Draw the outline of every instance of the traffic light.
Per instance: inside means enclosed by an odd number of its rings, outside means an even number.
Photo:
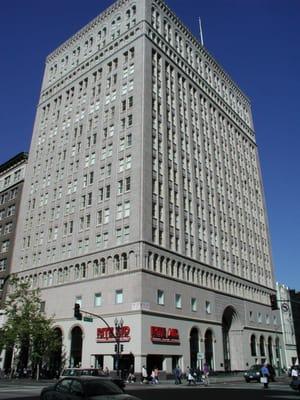
[[[115,343],[114,350],[115,348],[115,353],[117,353],[118,349],[118,345],[116,344]]]
[[[278,306],[277,301],[276,294],[270,294],[270,298],[271,308],[273,310],[278,310]]]
[[[120,352],[122,353],[124,350],[124,346],[122,343],[120,346]]]
[[[82,320],[82,314],[80,312],[80,304],[76,303],[74,305],[74,317],[78,320]]]

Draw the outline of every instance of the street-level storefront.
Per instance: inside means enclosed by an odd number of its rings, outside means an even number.
[[[147,368],[149,375],[154,367],[167,374],[171,373],[178,364],[183,371],[188,367],[202,369],[205,362],[209,365],[210,369],[220,371],[230,371],[245,370],[250,365],[267,360],[277,364],[280,360],[280,335],[273,332],[263,332],[243,329],[237,315],[233,310],[224,310],[222,323],[203,321],[199,322],[176,318],[159,317],[149,314],[135,314],[122,315],[124,323],[119,331],[118,337],[120,346],[119,369],[126,373],[132,364],[136,374],[140,374],[143,365]],[[83,321],[66,322],[59,327],[62,333],[63,348],[66,354],[66,366],[74,366],[107,368],[111,371],[117,369],[116,340],[117,333],[112,319],[108,323],[108,327],[95,319],[90,324]],[[56,366],[59,364],[56,354]]]

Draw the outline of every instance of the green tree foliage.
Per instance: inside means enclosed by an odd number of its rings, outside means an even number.
[[[36,372],[37,380],[39,377],[40,366],[48,363],[52,353],[59,350],[60,345],[61,345],[53,328],[53,318],[47,318],[45,314],[41,311],[41,301],[39,289],[30,290],[30,282],[18,280],[16,276],[12,276],[9,281],[10,287],[10,291],[4,306],[6,318],[6,322],[0,330],[0,348],[13,348],[13,369],[17,365],[21,368],[27,367],[29,361],[32,370]]]

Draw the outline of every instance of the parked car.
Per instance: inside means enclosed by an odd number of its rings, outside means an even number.
[[[67,377],[59,380],[56,384],[43,388],[40,395],[40,400],[78,400],[82,399],[87,400],[91,399],[94,400],[98,398],[102,400],[141,400],[136,397],[125,393],[122,389],[109,379],[100,377],[88,376],[78,376],[76,377]]]
[[[96,368],[65,368],[62,372],[60,376],[60,378],[73,377],[86,376],[90,376],[99,377],[103,379],[107,379],[113,382],[123,390],[124,389],[126,385],[124,380],[120,378],[113,378],[108,376],[103,372],[100,370]]]
[[[300,392],[300,378],[298,378],[296,379],[291,381],[290,386],[291,388]]]
[[[249,382],[254,381],[260,382],[261,373],[260,371],[262,367],[262,364],[254,364],[256,365],[252,365],[244,374],[245,381],[249,383]],[[275,381],[275,378],[276,374],[274,369],[272,365],[268,365],[268,367],[270,374],[270,379],[271,381]]]

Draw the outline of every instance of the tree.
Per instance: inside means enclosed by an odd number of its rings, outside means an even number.
[[[9,280],[10,290],[4,305],[4,309],[6,317],[6,322],[0,330],[0,348],[12,349],[12,354],[11,373],[17,368],[21,370],[27,368],[29,360],[32,369],[35,373],[38,380],[40,372],[40,367],[48,363],[51,353],[57,351],[61,344],[59,342],[55,333],[53,325],[53,318],[47,318],[45,314],[41,311],[41,306],[40,289],[31,290],[29,281],[20,281],[14,274]]]

